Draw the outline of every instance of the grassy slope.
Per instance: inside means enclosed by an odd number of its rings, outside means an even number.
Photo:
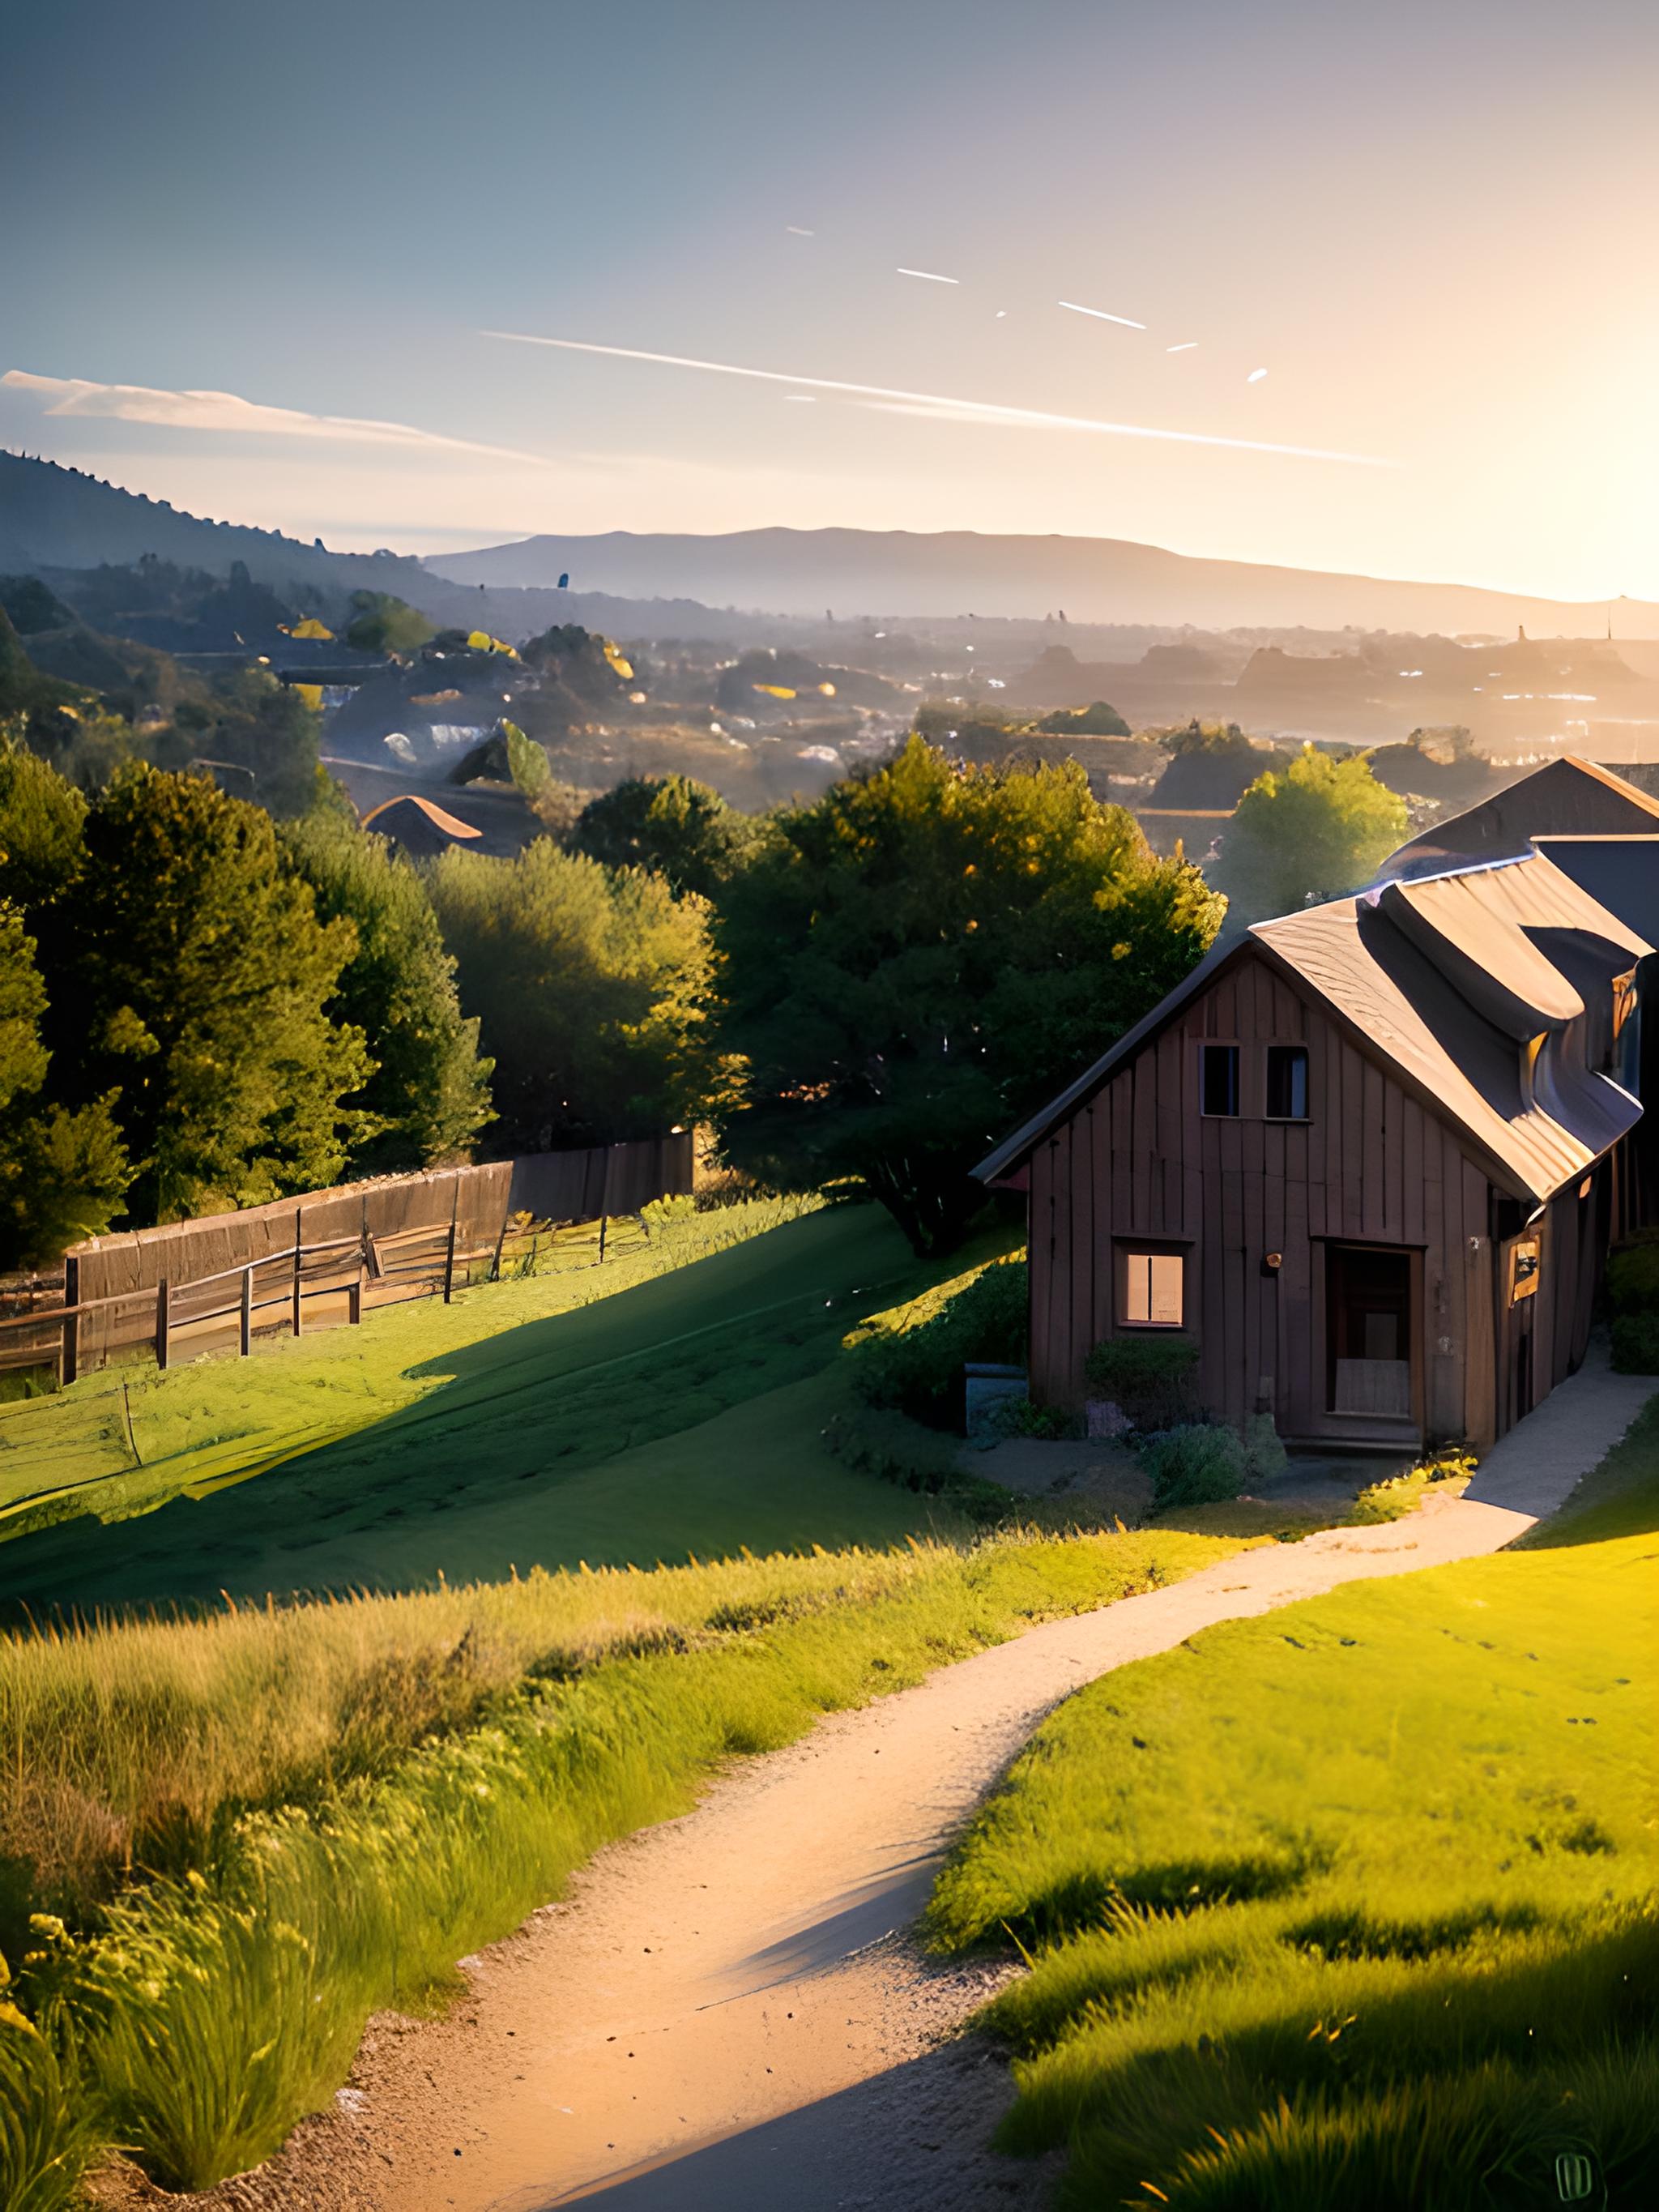
[[[559,1565],[669,1559],[690,1553],[889,1540],[930,1524],[923,1500],[850,1473],[820,1444],[830,1368],[842,1334],[860,1316],[931,1281],[884,1213],[860,1206],[810,1214],[648,1280],[638,1264],[477,1291],[448,1310],[428,1303],[374,1316],[359,1329],[280,1346],[249,1362],[205,1361],[131,1386],[132,1422],[145,1469],[102,1483],[93,1496],[103,1514],[147,1513],[106,1530],[83,1518],[0,1547],[0,1594],[79,1605],[362,1584],[391,1589]],[[76,1417],[74,1392],[10,1413],[0,1429],[46,1451],[52,1420]]]
[[[1659,2005],[1659,1824],[1655,1821],[1655,1528],[1659,1525],[1659,1410],[1651,1409],[1567,1513],[1524,1551],[1343,1591],[1259,1621],[1225,1626],[1082,1692],[1040,1732],[941,1879],[931,1912],[935,1938],[951,1948],[1010,1929],[1036,1953],[1034,1968],[993,2008],[993,2021],[1024,2056],[1010,2147],[1073,2144],[1066,2203],[1253,2208],[1474,2207],[1548,2201],[1554,2154],[1581,2141],[1598,2150],[1621,2203],[1659,2184],[1659,2075],[1650,2040]]]
[[[6,1675],[20,1769],[44,1736],[59,1761],[51,1802],[162,1812],[176,1784],[198,1789],[192,1817],[150,1838],[172,1844],[173,1874],[132,1889],[89,1942],[46,1946],[24,1986],[51,2033],[54,1987],[73,2022],[92,2094],[70,2100],[24,2032],[0,2027],[0,2113],[8,2100],[46,2149],[10,2156],[0,2126],[0,2203],[57,2148],[70,2155],[77,2109],[172,2186],[202,2185],[264,2155],[343,2078],[368,2013],[441,1984],[457,1957],[511,1929],[600,1843],[684,1808],[724,1759],[791,1741],[825,1712],[889,1693],[1030,1625],[1183,1576],[1237,1547],[1232,1542],[1162,1530],[1067,1538],[998,1537],[965,1552],[941,1545],[862,1554],[744,1561],[660,1574],[543,1577],[514,1585],[98,1631],[9,1645]],[[497,1691],[484,1723],[414,1741],[447,1681],[493,1666]],[[214,1784],[224,1812],[252,1796],[270,1808],[232,1821],[211,1819]]]

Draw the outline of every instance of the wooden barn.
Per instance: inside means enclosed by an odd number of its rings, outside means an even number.
[[[1237,1424],[1266,1409],[1290,1443],[1399,1450],[1454,1438],[1487,1443],[1528,1411],[1583,1358],[1608,1238],[1648,1211],[1640,1100],[1659,1042],[1659,1016],[1644,1049],[1640,1012],[1659,915],[1659,809],[1598,769],[1559,763],[1463,819],[1474,840],[1520,848],[1471,863],[1455,854],[1458,824],[1442,824],[1431,873],[1423,854],[1364,892],[1259,925],[1223,945],[1067,1090],[981,1164],[981,1178],[1029,1192],[1031,1396],[1044,1403],[1077,1402],[1093,1345],[1126,1332],[1176,1334],[1198,1345],[1200,1396],[1212,1413]]]

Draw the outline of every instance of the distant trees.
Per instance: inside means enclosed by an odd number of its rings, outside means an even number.
[[[745,1066],[744,1097],[725,1123],[724,1148],[736,1164],[787,1188],[856,1180],[887,1206],[918,1250],[950,1249],[984,1199],[970,1167],[1007,1127],[1075,1074],[1186,974],[1214,936],[1223,909],[1194,867],[1153,858],[1127,812],[1095,801],[1079,768],[960,769],[918,737],[881,771],[833,787],[817,804],[780,815],[773,836],[724,890],[714,923],[722,994],[719,1042]]]
[[[674,891],[714,898],[754,849],[763,828],[754,818],[732,808],[713,787],[680,775],[658,778],[627,778],[589,802],[578,817],[568,842],[574,848],[611,867],[640,866],[665,878]]]
[[[362,1029],[331,1021],[324,1012],[357,945],[349,920],[319,922],[310,886],[281,867],[272,820],[261,808],[226,797],[209,781],[129,764],[88,810],[74,895],[51,904],[41,916],[40,957],[49,1000],[54,1092],[73,1108],[111,1097],[120,1135],[136,1165],[129,1209],[140,1223],[247,1205],[327,1183],[340,1173],[364,1117],[346,1102],[364,1088],[371,1069]]]
[[[413,653],[436,635],[435,626],[419,611],[394,595],[363,589],[353,592],[351,599],[352,615],[344,632],[344,641],[354,649],[379,653],[405,654]]]
[[[264,669],[248,666],[218,680],[210,699],[181,701],[175,711],[172,732],[153,742],[150,750],[161,766],[183,769],[203,769],[225,786],[231,796],[251,798],[278,817],[297,817],[316,803],[320,792],[319,717],[293,687],[282,684]]]
[[[1210,872],[1217,888],[1225,893],[1237,919],[1252,921],[1294,910],[1312,897],[1337,896],[1370,880],[1377,866],[1406,836],[1409,819],[1404,800],[1377,782],[1364,756],[1335,757],[1309,745],[1282,770],[1267,772],[1248,788],[1222,838],[1219,859]]]
[[[491,1115],[489,1080],[491,1063],[478,1055],[478,1019],[463,1018],[455,985],[455,963],[445,947],[423,877],[342,810],[316,811],[279,831],[280,848],[289,870],[310,886],[320,921],[348,921],[356,941],[323,1009],[330,1019],[362,1033],[374,1066],[362,1087],[347,1102],[362,1118],[347,1160],[352,1173],[389,1173],[464,1156]]]
[[[635,869],[616,872],[540,839],[511,861],[451,850],[438,860],[428,878],[445,942],[456,961],[461,1004],[481,1022],[481,1044],[494,1061],[493,1094],[502,1149],[536,1150],[649,1134],[698,1117],[721,1086],[705,1013],[712,967],[705,908],[699,900],[677,900],[664,880]]]
[[[1132,734],[1130,725],[1115,708],[1103,701],[1097,701],[1082,708],[1059,708],[1042,718],[1036,726],[1042,733],[1078,736],[1128,737]]]

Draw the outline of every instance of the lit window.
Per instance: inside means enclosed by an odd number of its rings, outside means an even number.
[[[1205,1115],[1237,1117],[1239,1112],[1238,1080],[1239,1048],[1236,1045],[1205,1044],[1201,1049],[1201,1110]]]
[[[1183,1259],[1180,1255],[1131,1251],[1124,1255],[1126,1272],[1124,1322],[1132,1325],[1177,1328],[1183,1326]]]
[[[1308,1118],[1308,1052],[1303,1046],[1269,1045],[1267,1055],[1267,1095],[1266,1113],[1268,1118],[1300,1121]]]

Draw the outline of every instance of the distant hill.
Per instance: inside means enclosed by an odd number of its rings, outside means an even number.
[[[1607,610],[1451,584],[1426,584],[1185,556],[1153,546],[1107,538],[859,531],[768,529],[709,536],[618,533],[544,537],[428,560],[433,573],[472,586],[554,587],[567,572],[575,589],[637,597],[688,596],[708,604],[795,615],[988,616],[1037,618],[1062,609],[1072,622],[1187,625],[1206,629],[1275,626],[1510,635],[1522,623],[1534,635],[1599,635]],[[1659,639],[1659,605],[1621,600],[1614,609],[1615,634]]]

